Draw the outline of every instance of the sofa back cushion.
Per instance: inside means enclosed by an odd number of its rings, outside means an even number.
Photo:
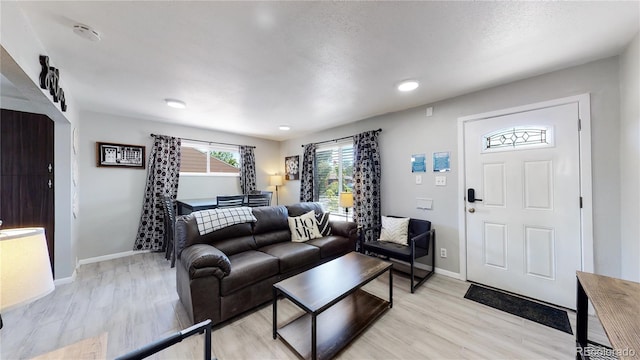
[[[302,202],[292,205],[286,206],[290,217],[297,217],[305,214],[312,210],[317,214],[322,214],[324,211],[322,205],[318,202]]]
[[[258,248],[280,242],[291,241],[291,235],[289,231],[288,218],[288,212],[286,206],[272,206],[268,207],[259,207],[253,208],[253,214],[257,220],[254,224],[253,231],[255,241]]]
[[[248,250],[256,249],[257,247],[252,235],[252,223],[246,223],[238,224],[223,228],[201,236],[199,233],[194,213],[180,217],[182,218],[176,223],[177,227],[183,227],[182,231],[178,231],[178,237],[184,236],[179,246],[184,247],[190,246],[194,244],[208,244],[215,247],[229,256]]]

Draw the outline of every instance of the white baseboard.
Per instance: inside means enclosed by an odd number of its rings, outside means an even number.
[[[95,257],[84,259],[79,260],[78,266],[104,261],[125,257],[132,256],[132,255],[145,253],[152,252],[149,250],[143,250],[135,251],[131,250],[133,251],[129,251],[118,253]]]
[[[75,281],[76,275],[76,270],[75,268],[71,276],[54,280],[54,286],[58,286],[71,283]]]
[[[439,274],[460,280],[461,280],[460,274],[447,270],[436,267],[435,270],[435,274]],[[427,271],[431,271],[432,267],[429,265],[424,264],[416,261],[414,264],[415,268]],[[393,261],[394,261],[405,264],[407,266],[409,266],[409,263],[399,260],[393,259]]]
[[[443,269],[436,267],[435,272],[436,274],[440,274],[446,276],[460,280],[461,280],[460,274],[458,273]]]

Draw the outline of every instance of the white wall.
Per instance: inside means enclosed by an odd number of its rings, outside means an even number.
[[[80,128],[79,181],[80,185],[79,204],[79,246],[78,255],[80,260],[130,251],[133,247],[141,213],[147,171],[138,169],[104,168],[96,166],[96,142],[108,142],[128,144],[146,145],[147,157],[151,150],[152,142],[151,133],[178,137],[256,146],[257,188],[268,189],[268,175],[277,172],[279,153],[279,142],[243,136],[180,126],[159,122],[88,112],[82,112]],[[179,187],[179,197],[196,198],[239,192],[238,177],[181,177]]]
[[[64,89],[68,107],[67,112],[62,112],[58,104],[53,103],[50,95],[39,87],[39,76],[40,70],[39,55],[48,55],[47,50],[36,36],[30,24],[14,2],[2,2],[1,20],[2,74],[13,83],[27,100],[17,107],[9,106],[5,108],[44,114],[54,120],[54,149],[55,223],[54,270],[56,279],[68,278],[72,276],[76,265],[78,224],[72,216],[71,205],[72,194],[77,190],[72,183],[71,172],[71,164],[74,156],[71,149],[71,135],[72,129],[78,121],[78,104],[74,101],[73,90],[65,86],[65,77],[71,75],[72,70],[67,70],[63,64],[56,63],[56,59],[50,59],[50,65],[60,68],[60,86]],[[12,103],[4,101],[3,106]]]
[[[640,34],[637,34],[626,49],[620,56],[620,106],[621,110],[620,143],[620,152],[621,174],[620,178],[621,204],[620,223],[621,235],[621,277],[633,281],[640,282],[640,147]]]
[[[457,133],[457,118],[463,116],[591,92],[592,135],[592,148],[595,266],[596,272],[612,276],[620,276],[620,223],[619,162],[617,152],[620,137],[619,118],[618,58],[614,57],[476,92],[428,105],[433,107],[433,116],[426,118],[424,106],[362,120],[356,123],[284,142],[281,147],[281,157],[302,153],[301,144],[326,140],[349,135],[368,130],[383,128],[380,139],[382,169],[382,213],[430,219],[437,232],[437,248],[444,247],[448,249],[448,258],[436,258],[437,268],[459,273],[458,212],[462,204],[458,204]],[[432,152],[451,151],[452,170],[446,174],[447,187],[434,187],[434,173],[428,172],[423,175],[423,183],[417,186],[410,167],[411,154],[426,153],[428,161],[427,167],[432,166]],[[295,203],[299,196],[299,182],[288,182],[281,193],[281,203]],[[426,197],[434,199],[433,210],[416,210],[416,197]]]

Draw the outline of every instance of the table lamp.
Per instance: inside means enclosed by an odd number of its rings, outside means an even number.
[[[270,184],[271,186],[275,186],[276,192],[276,203],[278,206],[278,186],[282,186],[283,184],[283,177],[280,175],[273,175],[271,176],[270,177]]]
[[[353,207],[354,204],[353,193],[349,192],[341,192],[339,198],[339,206],[345,208],[345,213],[348,221],[348,208]]]
[[[0,311],[5,311],[34,301],[54,291],[54,284],[45,235],[44,228],[18,228],[12,229],[0,230]],[[0,315],[0,328],[2,328],[2,320]]]

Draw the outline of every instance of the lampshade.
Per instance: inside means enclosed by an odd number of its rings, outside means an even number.
[[[346,208],[353,207],[354,202],[353,199],[353,194],[350,192],[342,192],[340,193],[339,202],[339,206],[342,207]]]
[[[45,235],[44,228],[21,228],[0,230],[0,310],[4,311],[31,302],[48,294],[54,290],[54,284]]]
[[[274,175],[270,176],[270,185],[273,186],[279,186],[283,185],[283,177],[280,175]]]

